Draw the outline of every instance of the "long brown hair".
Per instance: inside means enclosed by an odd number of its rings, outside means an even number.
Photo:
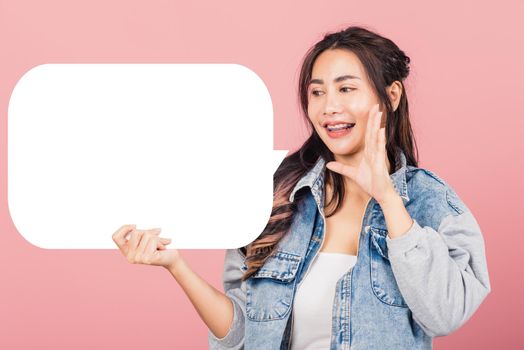
[[[246,256],[245,262],[247,269],[242,279],[247,279],[257,271],[274,251],[278,242],[289,230],[298,202],[302,197],[297,193],[293,202],[289,202],[289,197],[298,180],[309,171],[321,156],[326,162],[334,160],[334,156],[318,135],[308,117],[308,88],[314,63],[318,56],[327,49],[342,49],[352,51],[362,63],[372,87],[386,111],[386,152],[392,169],[396,169],[399,164],[397,157],[398,149],[403,150],[408,165],[418,166],[418,152],[410,122],[407,96],[403,82],[408,77],[410,59],[394,42],[361,26],[351,26],[338,32],[327,34],[306,53],[301,67],[298,90],[301,109],[311,133],[309,137],[299,149],[285,158],[274,175],[274,195],[273,208],[268,224],[257,239],[242,249]],[[333,195],[327,206],[328,208],[335,202],[335,209],[325,215],[329,217],[340,209],[345,192],[343,176],[326,168],[326,180],[333,185]],[[402,83],[402,93],[398,107],[394,112],[385,88],[395,81]]]

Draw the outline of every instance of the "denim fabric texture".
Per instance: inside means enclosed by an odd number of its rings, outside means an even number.
[[[479,225],[469,209],[447,183],[431,171],[407,165],[405,155],[398,150],[399,167],[390,177],[414,223],[407,233],[394,239],[390,239],[382,210],[378,203],[371,197],[364,214],[360,235],[357,262],[337,282],[334,300],[324,300],[333,305],[332,329],[330,349],[381,350],[432,349],[432,338],[452,333],[470,318],[491,290],[485,254],[484,240]],[[324,187],[325,161],[320,157],[314,167],[296,184],[290,197],[291,202],[297,199],[297,209],[290,230],[279,243],[275,254],[268,259],[262,268],[246,281],[241,282],[240,278],[247,269],[240,249],[226,250],[223,279],[225,293],[234,303],[234,319],[227,335],[220,339],[208,331],[209,349],[290,349],[293,314],[293,301],[297,285],[307,274],[308,268],[319,250],[323,239],[325,222],[324,209]]]

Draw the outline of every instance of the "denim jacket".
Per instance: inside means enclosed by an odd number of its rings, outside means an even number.
[[[386,349],[390,350],[431,349],[433,337],[446,335],[456,330],[470,318],[491,290],[487,267],[483,237],[478,224],[471,212],[449,185],[431,171],[407,165],[405,155],[399,150],[400,166],[390,177],[413,221],[411,228],[403,235],[393,239],[389,237],[384,216],[380,206],[372,197],[368,203],[362,222],[356,263],[337,282],[334,300],[323,301],[333,305],[331,343],[330,349]],[[291,194],[290,201],[297,199],[297,208],[290,229],[276,247],[276,251],[254,275],[241,283],[240,278],[247,269],[241,249],[226,250],[223,279],[225,293],[232,300],[234,308],[233,322],[227,334],[221,339],[208,330],[209,349],[290,349],[293,314],[293,302],[297,286],[306,275],[322,244],[325,224],[324,207],[324,185],[325,161],[320,157],[314,167],[298,181]]]

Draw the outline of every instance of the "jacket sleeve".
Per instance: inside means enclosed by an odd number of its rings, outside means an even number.
[[[399,288],[415,320],[430,337],[448,335],[456,330],[471,317],[491,290],[485,254],[484,240],[479,225],[469,209],[463,204],[452,189],[448,187],[446,191],[450,212],[440,223],[437,231],[428,226],[421,227],[416,220],[405,235],[391,239],[388,235],[386,239],[390,263]]]
[[[225,295],[229,297],[233,304],[234,310],[233,321],[227,334],[222,338],[218,338],[208,329],[208,339],[209,349],[213,349],[220,350],[224,349],[239,350],[244,349],[246,296],[245,282],[241,282],[241,278],[244,272],[240,269],[244,264],[244,258],[237,249],[228,249],[226,251],[223,274],[223,283]]]

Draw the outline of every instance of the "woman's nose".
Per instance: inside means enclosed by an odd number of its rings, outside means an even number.
[[[326,96],[324,110],[324,114],[328,114],[339,113],[341,110],[341,104],[337,94],[330,93],[326,93]]]

